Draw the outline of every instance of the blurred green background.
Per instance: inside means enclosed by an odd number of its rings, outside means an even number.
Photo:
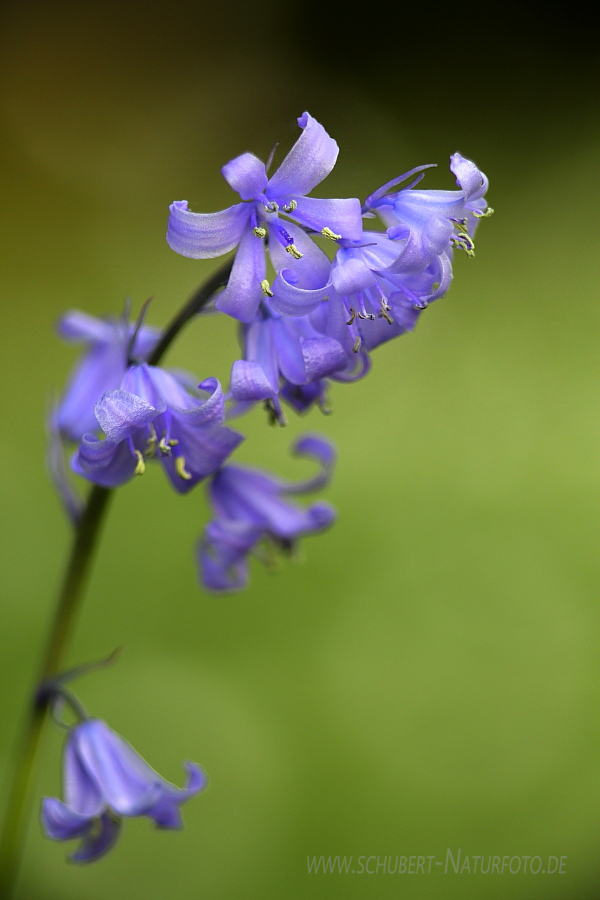
[[[53,322],[66,307],[115,314],[129,295],[136,308],[152,294],[151,322],[160,326],[215,265],[175,256],[163,240],[168,202],[185,197],[196,211],[213,211],[233,202],[218,167],[246,149],[264,157],[277,139],[287,148],[297,136],[295,118],[307,108],[341,144],[339,162],[319,196],[361,196],[413,165],[439,163],[426,185],[453,187],[446,160],[458,149],[489,175],[495,216],[480,226],[476,260],[457,259],[452,290],[422,316],[416,332],[375,351],[373,372],[362,383],[333,388],[331,418],[314,413],[278,431],[267,427],[261,409],[239,423],[248,438],[236,457],[294,477],[309,474],[309,464],[290,460],[286,447],[302,430],[320,430],[336,442],[340,459],[327,497],[340,513],[333,530],[303,543],[301,564],[286,563],[275,574],[253,564],[251,586],[241,595],[209,598],[196,587],[191,548],[207,517],[202,488],[186,499],[174,496],[158,470],[120,490],[108,521],[67,664],[100,657],[122,644],[127,650],[112,669],[83,678],[77,687],[87,707],[121,733],[165,776],[181,784],[180,760],[193,758],[210,773],[210,789],[187,805],[183,833],[155,832],[146,820],[128,821],[116,850],[89,869],[65,865],[66,847],[44,840],[35,821],[30,829],[19,891],[20,900],[257,898],[597,897],[600,802],[600,635],[598,531],[600,515],[597,245],[600,240],[597,87],[592,30],[574,7],[529,17],[518,4],[346,12],[339,6],[226,5],[21,0],[2,4],[0,110],[2,118],[1,302],[2,306],[2,575],[0,775],[6,771],[69,542],[69,531],[44,471],[44,412],[76,357],[53,337]],[[447,847],[467,855],[566,855],[566,875],[308,875],[307,856],[431,855],[444,860]],[[233,323],[216,316],[194,323],[169,355],[169,363],[226,380],[237,347]],[[48,728],[37,795],[59,792],[61,734]]]

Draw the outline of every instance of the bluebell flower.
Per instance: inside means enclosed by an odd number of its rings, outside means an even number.
[[[308,318],[317,332],[335,339],[344,348],[348,361],[355,354],[364,354],[384,342],[413,329],[421,310],[447,290],[450,279],[450,268],[443,266],[437,258],[431,261],[423,272],[398,274],[393,270],[401,248],[397,242],[380,233],[366,231],[360,244],[347,242],[337,251],[332,268],[332,287],[327,298]]]
[[[81,845],[69,858],[83,864],[98,859],[112,847],[119,834],[122,817],[145,816],[153,820],[159,828],[176,829],[182,826],[180,805],[205,787],[206,777],[200,768],[192,763],[185,763],[188,779],[186,787],[181,789],[167,782],[146,763],[125,740],[99,719],[91,718],[72,726],[66,740],[63,763],[64,802],[55,797],[45,797],[42,803],[41,820],[46,836],[58,842],[80,838]]]
[[[126,371],[128,351],[136,358],[146,359],[158,339],[158,332],[144,325],[137,330],[133,346],[129,347],[135,326],[122,317],[118,319],[99,319],[75,310],[63,315],[57,325],[58,334],[69,342],[84,343],[85,351],[72,372],[68,385],[53,415],[53,425],[66,440],[77,441],[87,432],[94,430],[97,426],[93,408],[105,392],[118,387]]]
[[[283,423],[284,419],[279,400],[280,391],[286,396],[294,396],[294,388],[305,387],[320,382],[328,375],[347,367],[348,363],[344,349],[334,338],[318,333],[312,326],[307,316],[291,317],[274,312],[267,301],[263,301],[253,322],[241,326],[241,338],[243,358],[234,362],[231,370],[230,389],[232,398],[239,403],[245,404],[262,400],[267,401],[276,419]],[[317,402],[323,391],[317,392],[311,402]]]
[[[420,166],[385,184],[366,199],[363,210],[368,215],[376,212],[387,228],[388,237],[402,242],[403,249],[394,266],[394,272],[421,272],[437,257],[442,265],[448,266],[454,249],[462,249],[470,256],[474,255],[473,237],[479,219],[492,213],[484,198],[489,181],[473,162],[456,153],[450,157],[450,168],[456,179],[459,190],[414,190],[423,176],[423,170],[431,166]],[[416,173],[416,178],[407,186],[395,192],[390,190]]]
[[[295,315],[310,311],[326,295],[329,278],[329,260],[306,233],[305,228],[336,241],[340,239],[359,240],[362,232],[361,208],[358,199],[318,199],[305,196],[333,170],[338,154],[338,145],[315,119],[305,112],[297,121],[303,132],[274,174],[269,179],[266,165],[251,153],[245,153],[228,162],[221,171],[229,186],[238,193],[242,202],[219,212],[204,214],[189,212],[186,201],[176,201],[170,207],[167,235],[168,246],[182,255],[194,258],[214,258],[238,247],[228,285],[216,300],[216,308],[248,324],[255,317],[262,296],[273,294],[280,313]],[[272,265],[279,277],[276,288],[271,289],[266,278],[265,238]]]
[[[293,445],[294,454],[314,457],[322,465],[319,474],[311,479],[297,483],[290,483],[259,470],[231,465],[224,466],[211,479],[208,490],[214,517],[206,527],[198,547],[198,560],[200,579],[206,588],[216,591],[238,590],[246,585],[248,577],[248,556],[260,542],[266,542],[285,552],[291,551],[300,536],[321,531],[331,524],[336,514],[328,504],[317,502],[305,508],[291,502],[287,497],[321,488],[328,482],[335,457],[333,446],[323,439],[315,436],[304,436]]]
[[[105,487],[116,487],[125,483],[135,474],[144,474],[147,459],[158,458],[173,486],[179,493],[185,493],[199,481],[219,467],[243,438],[237,433],[223,426],[224,414],[224,399],[220,383],[212,377],[199,384],[200,391],[208,393],[207,400],[201,400],[191,394],[185,385],[172,374],[157,367],[141,364],[129,367],[116,390],[108,391],[94,407],[96,423],[104,433],[104,440],[91,433],[85,434],[71,462],[72,469],[83,478]]]

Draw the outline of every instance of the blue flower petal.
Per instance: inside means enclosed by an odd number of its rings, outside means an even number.
[[[123,485],[133,477],[137,462],[126,442],[116,444],[108,440],[99,440],[92,434],[85,434],[77,450],[71,459],[71,469],[77,474],[91,482],[107,488],[117,487]]]
[[[89,863],[98,859],[107,853],[115,843],[120,833],[121,820],[105,812],[98,821],[97,830],[95,828],[86,836],[78,849],[70,855],[70,860],[79,863]]]
[[[239,194],[242,200],[247,201],[255,198],[263,193],[267,185],[267,177],[264,163],[251,153],[244,153],[224,165],[221,169],[221,173],[231,188]]]
[[[327,133],[321,124],[306,112],[297,121],[303,132],[270,180],[265,193],[270,200],[286,196],[302,196],[307,194],[331,172],[336,162],[339,150],[337,143]]]
[[[47,837],[53,840],[62,841],[84,836],[91,827],[93,817],[80,814],[72,810],[59,799],[51,797],[43,797],[41,811],[41,823]]]
[[[273,385],[266,376],[260,364],[254,361],[238,360],[233,363],[230,379],[230,389],[233,398],[238,401],[257,401],[266,399],[275,395],[278,389],[277,384]]]
[[[296,206],[290,217],[309,228],[319,232],[326,228],[346,240],[353,241],[360,241],[362,234],[362,218],[360,201],[354,198],[344,199],[322,199],[303,197],[297,197]]]
[[[249,322],[256,314],[261,299],[263,295],[261,284],[265,277],[266,267],[263,242],[249,230],[243,235],[236,253],[231,273],[226,287],[218,296],[215,305],[218,310],[243,322]]]
[[[117,389],[106,393],[94,407],[94,411],[99,424],[108,439],[115,443],[119,443],[152,421],[162,410],[156,408],[135,394],[125,390]],[[136,370],[141,367],[134,367]]]
[[[188,210],[187,201],[176,201],[171,204],[166,237],[167,242],[174,251],[186,257],[199,259],[217,257],[233,249],[238,243],[247,224],[252,209],[244,202],[214,213],[194,213]]]

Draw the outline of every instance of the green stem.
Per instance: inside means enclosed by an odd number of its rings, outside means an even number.
[[[58,673],[63,655],[75,623],[76,615],[89,572],[99,532],[112,492],[105,488],[95,486],[91,490],[76,531],[71,553],[47,641],[36,685],[40,685],[53,675]],[[18,870],[26,824],[31,805],[30,790],[34,777],[36,757],[41,737],[48,700],[47,694],[35,690],[22,738],[5,815],[5,825],[0,841],[0,900],[7,900],[11,897]]]
[[[10,786],[3,831],[0,836],[0,900],[10,900],[15,886],[31,804],[31,790],[35,775],[36,763],[48,701],[48,693],[38,688],[48,679],[59,674],[64,654],[75,623],[89,573],[102,523],[113,491],[95,485],[91,490],[77,525],[70,556],[46,643],[42,662],[23,731]],[[148,361],[151,365],[158,365],[167,349],[181,330],[210,300],[216,291],[228,281],[232,264],[231,259],[218,269],[189,299],[164,330]]]

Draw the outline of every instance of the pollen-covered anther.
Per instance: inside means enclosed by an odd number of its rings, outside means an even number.
[[[185,459],[182,455],[175,458],[174,463],[175,469],[178,476],[185,480],[191,480],[192,476],[185,468]]]
[[[267,414],[268,420],[268,424],[273,426],[278,424],[279,426],[284,427],[287,425],[287,420],[280,406],[274,404],[272,399],[269,398],[264,402],[263,406]]]
[[[285,247],[286,252],[287,252],[295,259],[302,259],[303,255],[295,246],[293,243]]]
[[[270,285],[267,279],[263,279],[260,283],[260,286],[264,294],[265,294],[270,297],[273,297],[273,293],[270,288]]]
[[[490,217],[494,213],[494,209],[488,206],[484,211],[474,210],[472,215],[476,218],[483,218]]]
[[[352,352],[354,353],[358,353],[360,349],[362,342],[361,338],[358,334],[355,338],[352,348]]]
[[[341,239],[342,235],[334,233],[330,228],[324,227],[320,232],[322,236],[326,238],[335,242]]]
[[[390,307],[382,303],[380,308],[378,312],[378,317],[383,318],[391,325],[393,324],[393,320],[390,315],[389,312]]]
[[[170,442],[167,441],[166,437],[163,436],[160,440],[158,446],[160,451],[163,456],[170,455],[171,453],[171,448],[169,445]]]
[[[270,202],[264,205],[264,209],[268,212],[270,213],[274,213],[278,212],[279,208],[278,204],[274,201],[270,201]]]
[[[298,204],[296,200],[292,199],[287,203],[282,206],[282,210],[286,213],[290,213],[296,210]]]
[[[268,231],[262,226],[256,226],[252,228],[252,234],[258,238],[262,239],[266,237]]]
[[[454,248],[463,250],[469,258],[473,258],[475,255],[475,246],[473,241],[468,234],[464,233],[450,238],[450,242]]]
[[[135,457],[137,461],[134,471],[134,475],[143,475],[146,468],[146,464],[143,455],[140,450],[136,449],[134,452]]]
[[[144,451],[144,455],[149,456],[153,455],[155,451],[158,440],[158,437],[155,429],[152,423],[149,428],[150,432],[150,436],[146,439],[146,447]]]
[[[453,225],[457,230],[461,234],[466,234],[467,230],[467,218],[461,219],[451,219]]]

